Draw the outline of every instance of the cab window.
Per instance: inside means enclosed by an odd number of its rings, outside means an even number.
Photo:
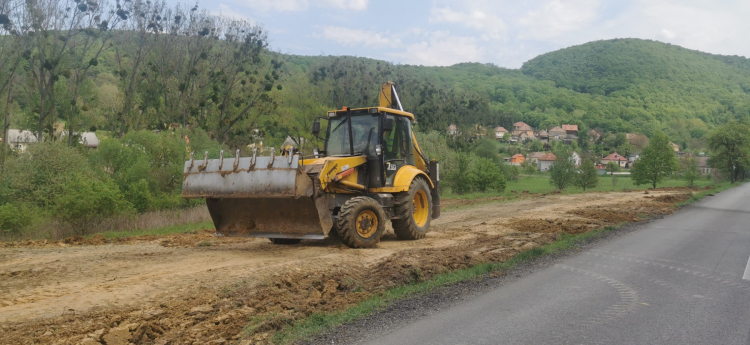
[[[386,185],[392,187],[395,174],[403,165],[415,165],[414,149],[411,132],[411,122],[407,117],[399,116],[387,115],[388,118],[394,118],[394,127],[392,131],[383,133],[383,151],[386,175]]]

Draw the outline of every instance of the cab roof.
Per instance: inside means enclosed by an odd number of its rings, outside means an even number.
[[[413,121],[415,120],[415,116],[411,113],[402,111],[395,109],[383,107],[369,107],[365,108],[350,108],[351,111],[360,111],[364,110],[373,113],[379,113],[383,112],[394,115],[404,116],[409,118]],[[347,110],[343,109],[337,110],[332,110],[327,113],[336,113],[336,117],[345,114]]]

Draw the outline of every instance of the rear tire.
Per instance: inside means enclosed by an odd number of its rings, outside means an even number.
[[[298,244],[303,240],[299,239],[298,239],[278,238],[269,238],[269,239],[273,244],[284,245],[291,245]]]
[[[352,248],[367,248],[375,246],[379,241],[385,229],[385,216],[381,206],[378,202],[371,198],[367,197],[355,197],[348,200],[341,208],[338,214],[336,227],[343,243]]]
[[[415,178],[412,182],[408,192],[394,194],[395,198],[394,212],[398,219],[392,219],[392,226],[397,237],[402,240],[415,240],[424,238],[428,230],[432,216],[432,199],[430,187],[426,181],[420,178]]]

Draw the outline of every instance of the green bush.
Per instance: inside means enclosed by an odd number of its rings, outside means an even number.
[[[105,218],[132,212],[132,205],[124,197],[117,186],[110,180],[98,181],[79,174],[73,177],[64,187],[62,193],[55,198],[53,212],[56,217],[73,227],[73,232],[79,234],[86,234],[96,222]]]
[[[32,220],[32,214],[28,208],[26,207],[15,205],[10,202],[0,206],[0,232],[15,234],[20,233],[22,229],[30,224]]]
[[[123,193],[127,199],[137,211],[142,213],[147,211],[151,209],[154,203],[154,198],[150,191],[148,182],[144,179],[140,179],[139,181],[129,186],[131,187]]]
[[[50,206],[53,202],[63,191],[65,187],[74,176],[79,175],[94,179],[102,176],[98,170],[92,170],[84,154],[79,151],[60,142],[50,141],[29,146],[27,152],[13,156],[8,157],[0,174],[0,204],[11,202],[16,203],[30,203],[38,207],[43,208]]]
[[[472,172],[473,185],[477,191],[484,192],[490,190],[503,192],[506,185],[506,179],[500,168],[492,159],[480,157],[475,160],[475,163]]]

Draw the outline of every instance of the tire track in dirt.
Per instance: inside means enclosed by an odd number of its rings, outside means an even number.
[[[426,238],[419,241],[397,241],[391,229],[375,249],[351,250],[335,238],[319,241],[303,241],[301,245],[277,246],[264,239],[211,237],[209,232],[163,236],[146,236],[110,243],[91,245],[80,239],[59,243],[25,242],[5,245],[0,251],[0,325],[7,339],[23,343],[99,343],[116,344],[115,335],[127,342],[182,343],[237,340],[264,342],[278,329],[296,319],[317,311],[337,310],[395,285],[428,278],[435,274],[488,261],[502,261],[523,250],[554,241],[562,232],[577,233],[622,221],[606,218],[622,213],[632,216],[669,213],[673,202],[690,197],[684,190],[654,191],[644,198],[643,192],[532,196],[512,202],[462,206],[445,212],[436,220]],[[574,220],[586,226],[576,228],[561,226]],[[207,240],[212,246],[196,246]],[[657,199],[668,194],[669,200]]]

